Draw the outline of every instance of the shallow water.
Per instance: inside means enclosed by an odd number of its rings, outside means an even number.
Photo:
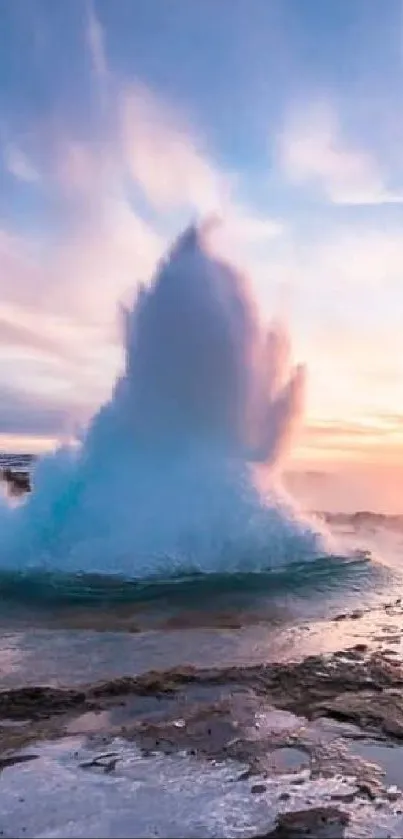
[[[2,575],[0,582],[1,615],[0,662],[0,685],[7,686],[27,683],[69,684],[186,664],[201,666],[219,666],[295,658],[317,651],[335,650],[373,637],[381,639],[384,648],[393,648],[393,639],[400,631],[401,619],[385,614],[380,605],[399,596],[402,589],[399,549],[384,527],[379,527],[373,532],[355,527],[354,544],[362,550],[377,551],[379,560],[347,562],[332,558],[282,572],[229,577],[216,575],[164,583],[136,584],[118,579],[32,575]],[[375,610],[348,624],[331,621],[337,613],[355,610]],[[388,541],[388,552],[380,556],[379,546]]]
[[[384,774],[384,780],[387,785],[396,785],[399,789],[403,789],[403,747],[395,744],[383,744],[368,742],[355,742],[352,751],[367,761],[381,767]]]
[[[37,760],[8,769],[2,789],[2,810],[11,836],[58,837],[110,836],[131,837],[135,836],[154,837],[246,837],[266,831],[274,826],[275,815],[281,808],[280,794],[284,787],[284,779],[265,782],[265,795],[254,795],[251,791],[251,780],[238,780],[245,766],[232,761],[214,764],[184,755],[153,755],[145,757],[134,747],[116,739],[111,745],[111,751],[119,757],[118,770],[108,775],[100,768],[84,771],[78,767],[81,761],[94,755],[78,737],[65,742],[39,747]],[[307,799],[314,803],[321,803],[335,791],[349,789],[348,785],[341,781],[318,779],[302,788],[290,787],[296,807],[306,805]],[[18,785],[19,797],[14,794]]]
[[[63,739],[31,744],[18,758],[33,754],[35,759],[10,765],[2,772],[0,828],[6,836],[46,837],[121,836],[248,837],[271,830],[279,813],[316,807],[337,807],[350,816],[346,837],[399,836],[403,825],[401,793],[386,793],[390,785],[402,786],[401,749],[370,740],[353,726],[325,720],[309,722],[286,711],[261,707],[247,736],[252,741],[273,737],[274,747],[265,749],[266,773],[250,776],[248,764],[227,758],[218,760],[180,750],[174,754],[144,751],[120,733],[134,720],[158,723],[166,714],[174,714],[178,726],[185,726],[186,711],[179,700],[152,695],[119,701],[97,712],[91,711],[66,719]],[[403,627],[399,546],[380,528],[354,527],[354,547],[377,553],[377,560],[344,562],[336,558],[278,574],[203,578],[138,585],[118,579],[2,575],[1,584],[1,611],[0,670],[2,687],[42,684],[69,686],[188,664],[204,667],[292,660],[367,643],[370,649],[389,650],[388,656],[400,652]],[[384,791],[376,802],[360,795],[355,778],[355,765],[348,763],[349,757],[374,766],[374,778],[383,777]],[[196,685],[187,689],[186,707],[236,699],[237,685],[208,687]],[[334,751],[324,772],[311,773],[309,750],[304,749],[304,739]],[[24,720],[4,728],[3,737],[25,735],[31,723]],[[340,836],[337,824],[329,835]],[[105,751],[114,755],[102,762]],[[389,548],[381,557],[381,544]],[[341,752],[337,743],[345,738]],[[333,619],[348,612],[346,619]],[[225,728],[225,737],[234,735]]]
[[[360,796],[356,776],[341,777],[335,764],[333,772],[310,774],[308,752],[294,747],[278,747],[268,755],[266,771],[250,775],[247,763],[232,759],[211,759],[182,750],[169,754],[158,750],[146,753],[135,744],[119,737],[111,738],[103,749],[77,734],[51,743],[40,743],[23,752],[3,771],[1,795],[3,834],[7,836],[50,837],[152,837],[249,837],[269,833],[280,813],[312,810],[342,812],[349,820],[345,832],[336,824],[324,834],[321,829],[325,820],[323,816],[302,835],[336,837],[399,837],[403,826],[401,794],[388,796],[385,786],[374,803]],[[304,721],[275,710],[265,712],[265,727],[284,734]],[[354,764],[358,772],[366,770],[364,761]],[[310,731],[320,739],[320,725]]]

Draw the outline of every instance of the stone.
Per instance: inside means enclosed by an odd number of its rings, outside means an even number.
[[[266,785],[262,783],[255,783],[251,788],[251,793],[256,794],[260,794],[265,792],[266,790]]]
[[[276,827],[268,833],[253,837],[253,839],[306,839],[310,837],[320,839],[339,839],[343,836],[350,818],[347,813],[334,806],[323,806],[310,809],[295,811],[279,815],[276,822]]]
[[[401,793],[396,785],[392,785],[387,789],[386,793],[387,797],[390,801],[395,801],[399,799],[401,797],[402,793]]]

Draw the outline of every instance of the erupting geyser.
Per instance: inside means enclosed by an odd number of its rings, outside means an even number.
[[[323,554],[325,538],[276,490],[263,497],[254,480],[255,463],[278,464],[301,409],[304,386],[304,369],[291,366],[287,335],[280,328],[263,328],[242,276],[232,266],[213,256],[207,245],[208,227],[187,229],[160,266],[150,287],[140,289],[134,308],[125,315],[126,367],[109,400],[94,418],[79,447],[61,449],[40,462],[35,472],[33,493],[19,509],[3,508],[1,563],[21,568],[38,565],[68,571],[85,571],[123,574],[134,578],[176,573],[256,571]]]

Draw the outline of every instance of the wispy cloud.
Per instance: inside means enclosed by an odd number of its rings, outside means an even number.
[[[279,220],[258,214],[237,199],[238,177],[218,165],[208,153],[203,144],[181,114],[160,99],[150,90],[141,85],[136,85],[120,94],[121,136],[123,159],[131,178],[154,209],[162,215],[183,209],[187,218],[215,213],[223,219],[228,237],[242,246],[269,240],[283,232],[284,224]]]
[[[93,0],[87,0],[87,22],[86,35],[89,52],[93,69],[95,74],[101,82],[105,81],[108,75],[108,70],[105,46],[104,32],[101,24],[96,14]]]
[[[403,464],[402,450],[403,438],[403,424],[388,428],[380,422],[376,423],[376,416],[372,416],[367,421],[332,421],[311,423],[306,426],[301,436],[296,454],[303,459],[317,459],[335,463],[344,461],[361,463],[367,466],[371,464],[394,465]]]
[[[37,394],[15,388],[2,385],[0,391],[0,435],[13,434],[21,434],[45,436],[56,436],[71,429],[71,409],[68,404],[60,405],[55,404],[55,400],[41,397]]]
[[[387,175],[378,161],[371,153],[351,144],[345,139],[337,112],[328,104],[321,103],[306,106],[291,114],[278,138],[278,157],[281,170],[290,182],[299,185],[309,184],[320,191],[327,199],[336,204],[367,205],[376,204],[403,203],[403,192],[395,191],[389,187]]]
[[[43,393],[52,391],[57,408],[56,379],[71,400],[75,391],[84,393],[87,407],[94,409],[98,401],[105,397],[121,361],[117,346],[118,302],[133,292],[137,282],[149,279],[173,229],[172,219],[178,209],[184,213],[179,223],[195,214],[224,208],[229,232],[237,242],[263,242],[281,233],[281,223],[252,212],[237,199],[234,180],[218,167],[179,115],[145,87],[132,89],[129,94],[118,86],[114,104],[101,134],[84,140],[51,124],[40,127],[46,135],[47,163],[40,187],[51,191],[57,203],[57,235],[47,239],[34,240],[6,229],[0,230],[0,324],[3,328],[0,344],[0,387],[4,384],[3,403],[8,403],[7,418],[16,412],[16,426],[25,434],[42,434],[54,433],[61,414],[56,411],[49,426],[38,419],[52,401],[43,401]],[[40,411],[35,406],[26,429],[18,418],[19,405],[10,390],[12,381],[21,383],[29,374],[33,399],[40,398]],[[94,60],[101,43],[96,20],[90,18],[92,29],[92,51]],[[143,219],[144,202],[150,206],[148,216],[155,222]],[[121,120],[114,123],[116,101]],[[136,202],[136,190],[142,191],[140,206]],[[27,368],[29,353],[32,361]]]
[[[13,302],[37,308],[38,295],[41,289],[41,278],[38,249],[34,244],[24,237],[15,233],[0,229],[0,298],[3,303]]]
[[[207,212],[220,210],[229,197],[230,180],[216,170],[200,147],[188,128],[177,115],[143,86],[134,86],[131,90],[124,92],[121,97],[122,140],[124,156],[131,176],[142,188],[147,198],[157,209],[162,211],[184,205],[194,211]]]
[[[7,144],[3,151],[3,157],[5,166],[9,173],[19,180],[30,183],[34,183],[40,180],[40,173],[29,158],[17,145]]]
[[[9,319],[1,315],[1,304],[0,307],[0,347],[17,348],[26,347],[39,350],[45,354],[62,358],[67,356],[62,343],[38,330],[31,328]]]

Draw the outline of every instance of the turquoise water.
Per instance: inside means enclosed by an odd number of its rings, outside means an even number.
[[[135,580],[118,574],[66,573],[36,569],[21,571],[3,569],[0,573],[0,596],[3,623],[11,612],[15,617],[19,610],[53,614],[87,610],[88,615],[100,616],[105,609],[108,613],[140,614],[142,618],[149,613],[159,615],[195,611],[232,613],[241,622],[248,613],[259,613],[263,619],[289,620],[302,616],[308,619],[329,616],[350,606],[362,608],[400,591],[402,581],[398,551],[383,557],[369,549],[377,545],[373,534],[360,539],[362,547],[349,555],[328,555],[301,562],[293,562],[286,566],[258,572],[171,574],[168,578],[157,577]]]
[[[365,642],[382,631],[386,622],[390,627],[389,633],[400,634],[401,617],[388,616],[382,604],[400,597],[403,590],[401,571],[401,534],[383,527],[369,533],[368,529],[358,528],[347,536],[363,554],[352,559],[328,556],[263,573],[194,575],[167,579],[135,581],[116,576],[35,572],[3,572],[0,576],[0,685],[4,687],[28,684],[76,684],[151,670],[191,664],[206,667],[279,661]],[[365,612],[361,620],[332,621],[333,616],[350,611]]]

